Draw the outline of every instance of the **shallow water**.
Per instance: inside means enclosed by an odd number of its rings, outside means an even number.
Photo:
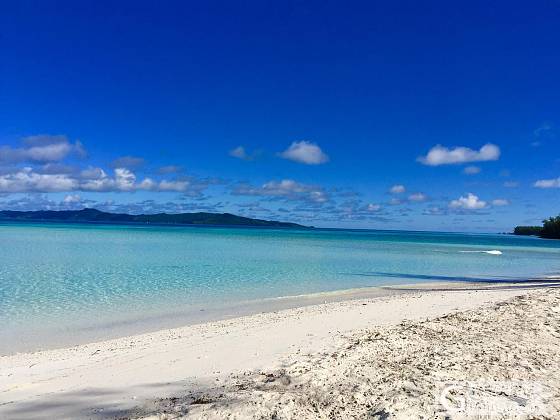
[[[560,270],[560,242],[516,236],[418,232],[328,230],[279,230],[242,228],[172,227],[40,224],[2,224],[0,230],[0,352],[27,345],[37,346],[46,341],[56,342],[55,336],[70,336],[77,331],[85,333],[109,326],[127,331],[127,325],[140,325],[144,319],[158,319],[158,325],[166,326],[166,317],[199,318],[201,312],[209,313],[254,300],[363,287],[443,280],[509,280],[558,274]]]

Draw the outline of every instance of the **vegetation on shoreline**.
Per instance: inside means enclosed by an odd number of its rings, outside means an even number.
[[[551,217],[543,221],[543,226],[517,226],[514,230],[514,234],[519,235],[527,235],[538,236],[542,238],[553,239],[560,239],[560,215],[555,217]]]
[[[516,226],[513,233],[516,235],[533,236],[540,236],[541,233],[543,229],[542,226]]]
[[[93,223],[105,223],[116,224],[120,223],[131,224],[190,225],[248,226],[253,227],[298,228],[307,228],[295,223],[290,223],[249,218],[226,213],[208,213],[204,212],[172,214],[161,213],[157,214],[142,214],[138,215],[109,213],[89,208],[76,211],[0,211],[0,221],[35,222]]]

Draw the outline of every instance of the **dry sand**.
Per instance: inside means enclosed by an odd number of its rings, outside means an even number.
[[[62,349],[0,357],[0,418],[14,419],[49,418],[103,418],[107,417],[202,418],[446,418],[438,397],[446,384],[467,380],[476,382],[470,385],[499,407],[520,411],[523,404],[541,417],[560,418],[560,288],[486,290],[417,291],[393,296],[335,302],[162,331]],[[447,395],[451,409],[463,391],[456,389]],[[536,388],[543,399],[535,402]]]

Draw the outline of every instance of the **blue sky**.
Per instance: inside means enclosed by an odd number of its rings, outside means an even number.
[[[225,211],[255,217],[294,221],[317,226],[441,230],[507,231],[517,224],[534,224],[560,210],[560,30],[560,4],[556,1],[516,2],[352,2],[313,1],[179,2],[22,1],[4,5],[0,23],[0,209],[70,209],[90,206],[112,211],[135,212]]]

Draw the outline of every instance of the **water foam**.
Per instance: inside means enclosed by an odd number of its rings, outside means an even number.
[[[479,250],[481,251],[475,250],[464,250],[458,252],[465,253],[483,253],[493,255],[501,255],[503,254],[502,251],[496,250]]]

